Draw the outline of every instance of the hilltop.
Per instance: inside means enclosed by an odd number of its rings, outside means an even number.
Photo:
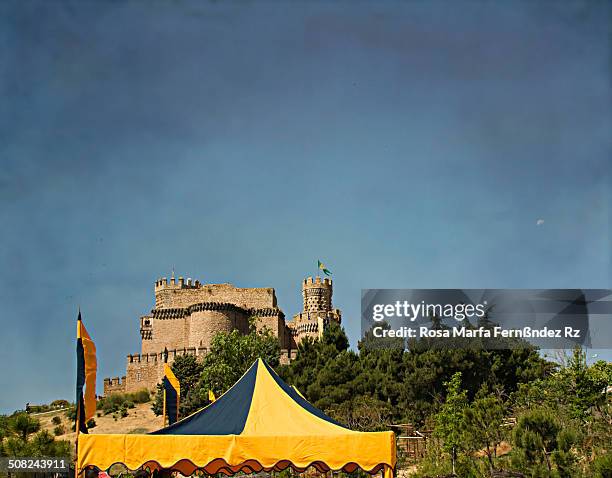
[[[163,424],[161,416],[156,416],[151,409],[151,403],[135,404],[134,408],[130,409],[127,417],[114,419],[113,414],[104,415],[99,410],[94,418],[96,426],[90,429],[88,433],[106,433],[110,434],[123,433],[147,433],[155,430],[161,428]],[[58,426],[52,422],[54,417],[60,417],[61,425],[66,430],[65,434],[55,436],[59,440],[68,440],[74,443],[75,437],[75,432],[70,431],[73,423],[66,415],[66,410],[59,410],[38,414],[32,414],[32,416],[40,420],[42,429],[54,434],[54,429]]]

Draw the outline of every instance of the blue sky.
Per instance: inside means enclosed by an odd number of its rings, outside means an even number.
[[[610,5],[604,2],[230,2],[226,1],[36,2],[3,1],[0,5],[0,261],[2,276],[0,320],[0,412],[24,407],[24,403],[74,397],[74,324],[78,305],[98,348],[99,378],[123,374],[126,354],[139,351],[138,317],[153,308],[153,281],[171,272],[206,282],[275,288],[280,305],[288,317],[301,310],[300,280],[314,273],[318,258],[334,272],[334,303],[344,311],[344,324],[354,345],[358,337],[361,288],[607,288],[611,286],[610,239],[611,164]]]

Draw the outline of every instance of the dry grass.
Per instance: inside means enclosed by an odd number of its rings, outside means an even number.
[[[129,414],[127,417],[114,419],[112,414],[93,417],[97,426],[89,430],[90,433],[97,434],[147,433],[158,429],[162,427],[162,417],[154,415],[151,409],[151,403],[145,403],[143,404],[138,404],[132,409],[128,410]],[[68,440],[74,442],[75,438],[75,433],[71,431],[72,424],[63,411],[36,417],[41,421],[41,428],[48,431],[53,434],[53,430],[57,425],[53,424],[52,420],[54,416],[59,416],[62,421],[62,425],[68,433],[55,437],[60,440]]]
[[[512,450],[512,446],[507,442],[506,441],[502,441],[498,446],[496,449],[496,456],[502,456],[507,454]],[[486,452],[483,448],[483,450],[477,452],[473,455],[476,456],[481,457],[486,456]]]

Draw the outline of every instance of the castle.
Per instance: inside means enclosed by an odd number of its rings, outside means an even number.
[[[180,277],[176,280],[173,275],[169,282],[166,277],[155,282],[155,306],[151,313],[140,317],[141,353],[127,355],[126,376],[104,379],[104,394],[132,392],[145,388],[153,391],[162,380],[164,362],[171,363],[177,356],[189,354],[201,357],[207,354],[215,333],[236,330],[248,334],[250,318],[255,318],[256,329],[268,328],[278,339],[281,349],[281,363],[288,363],[296,356],[298,344],[306,337],[318,337],[332,320],[341,323],[341,310],[332,308],[332,280],[309,277],[302,282],[303,310],[290,321],[285,321],[285,315],[278,306],[274,288],[238,288],[230,284],[205,284]]]

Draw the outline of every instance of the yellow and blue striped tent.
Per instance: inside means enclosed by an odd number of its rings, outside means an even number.
[[[357,432],[343,427],[308,402],[294,389],[281,380],[271,367],[259,358],[249,369],[228,391],[206,407],[172,425],[147,435],[128,434],[124,435],[96,434],[84,435],[79,438],[78,460],[77,464],[79,473],[89,467],[105,470],[120,462],[130,469],[167,469],[190,475],[199,470],[212,474],[221,473],[230,476],[240,472],[280,471],[290,467],[299,473],[311,466],[321,472],[332,470],[354,471],[359,468],[371,474],[383,472],[386,478],[392,477],[396,462],[395,440],[393,432]]]

